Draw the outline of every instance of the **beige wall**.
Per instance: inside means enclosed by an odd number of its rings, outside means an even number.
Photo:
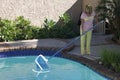
[[[75,21],[79,20],[78,19],[79,14],[81,9],[81,5],[82,7],[81,2],[83,0],[0,0],[0,17],[10,19],[14,19],[18,16],[24,16],[24,17],[29,19],[32,23],[32,24],[37,25],[41,25],[45,19],[45,18],[52,19],[56,21],[58,21],[60,15],[61,15],[66,12],[71,14],[72,18],[74,18]]]

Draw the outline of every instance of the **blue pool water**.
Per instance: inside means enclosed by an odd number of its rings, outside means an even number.
[[[12,57],[0,58],[0,80],[108,80],[107,78],[100,75],[89,68],[81,64],[74,61],[62,58],[54,57],[50,60],[49,59],[48,64],[50,68],[50,72],[46,73],[42,73],[37,77],[36,78],[36,73],[33,72],[32,69],[36,69],[36,66],[34,61],[36,57],[37,56],[22,56],[20,57]]]

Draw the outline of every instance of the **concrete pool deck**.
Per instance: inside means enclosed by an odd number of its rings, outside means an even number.
[[[87,59],[95,60],[100,58],[100,54],[101,54],[103,50],[107,49],[108,50],[120,51],[120,45],[117,44],[112,41],[111,42],[112,35],[97,34],[93,34],[92,38],[91,47],[91,56],[87,56],[87,55],[83,57],[89,58]],[[80,51],[80,44],[79,40],[78,40],[74,43],[75,47],[72,51],[71,51],[67,53],[72,54],[76,55],[81,56]],[[70,41],[69,39],[68,41]]]

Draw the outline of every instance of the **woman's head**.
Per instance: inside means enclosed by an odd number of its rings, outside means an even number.
[[[85,6],[85,11],[87,14],[91,14],[92,12],[92,6],[88,5]]]

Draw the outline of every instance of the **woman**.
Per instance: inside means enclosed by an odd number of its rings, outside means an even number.
[[[86,5],[85,10],[82,12],[81,17],[81,24],[80,28],[81,40],[81,53],[82,55],[86,54],[90,54],[90,45],[92,34],[92,30],[88,31],[85,35],[82,35],[83,32],[88,30],[89,28],[93,27],[93,22],[95,14],[92,9],[92,6]]]

